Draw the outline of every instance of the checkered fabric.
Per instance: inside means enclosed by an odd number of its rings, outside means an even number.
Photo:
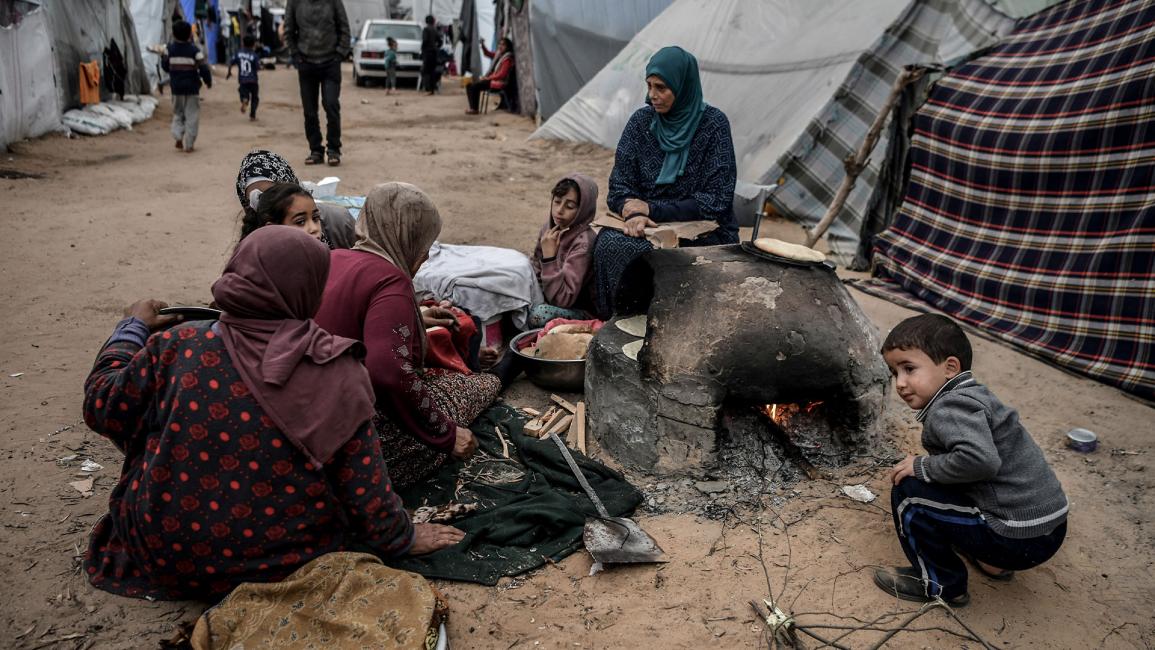
[[[1070,0],[1022,21],[998,46],[943,78],[915,117],[910,184],[893,225],[876,240],[874,259],[879,272],[938,309],[1051,361],[1145,398],[1155,399],[1155,134],[1155,3],[1150,0]]]
[[[904,11],[869,50],[862,54],[830,102],[814,117],[792,147],[758,180],[764,183],[780,183],[780,188],[769,198],[776,211],[811,228],[822,218],[846,175],[842,162],[859,148],[905,64],[952,64],[996,42],[1001,35],[1011,32],[1015,21],[992,8],[986,0],[915,0]],[[881,165],[885,163],[889,132],[885,129],[867,165],[826,237],[838,263],[852,266],[866,217],[876,203]]]

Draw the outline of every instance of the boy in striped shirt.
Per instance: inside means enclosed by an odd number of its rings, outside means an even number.
[[[172,27],[173,41],[168,44],[162,59],[162,69],[169,73],[173,100],[172,133],[175,139],[175,147],[189,153],[193,151],[199,127],[199,91],[202,82],[211,89],[212,81],[211,72],[201,51],[192,41],[192,29],[190,24],[184,21],[177,21]]]

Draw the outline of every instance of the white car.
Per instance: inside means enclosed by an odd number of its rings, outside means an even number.
[[[385,79],[386,71],[384,60],[385,52],[388,48],[386,39],[392,37],[397,41],[397,64],[396,75],[398,79],[416,79],[420,76],[421,62],[421,43],[422,29],[420,25],[410,21],[374,19],[365,21],[353,49],[353,77],[356,85],[364,86],[368,78]]]

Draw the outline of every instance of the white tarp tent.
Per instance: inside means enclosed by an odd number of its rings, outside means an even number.
[[[634,0],[628,3],[617,0],[532,0],[530,22],[535,87],[538,95],[538,113],[544,119],[549,118],[620,52],[635,35],[671,4],[674,0]]]
[[[592,142],[614,149],[629,116],[644,104],[644,68],[650,57],[661,47],[678,44],[698,58],[706,102],[725,111],[731,123],[740,180],[756,181],[830,99],[858,58],[900,13],[908,0],[879,0],[849,3],[842,0],[678,0],[643,29],[608,65],[534,133],[532,137]]]
[[[8,144],[21,139],[36,137],[60,128],[60,112],[54,75],[54,64],[46,12],[37,1],[29,0],[17,0],[10,4],[12,11],[0,14],[0,152],[6,151]]]
[[[152,45],[164,45],[170,40],[167,27],[169,23],[165,10],[172,4],[170,0],[129,0],[129,6],[141,51],[142,60],[149,79],[151,89],[155,90],[165,75],[160,67],[160,55],[148,50]]]

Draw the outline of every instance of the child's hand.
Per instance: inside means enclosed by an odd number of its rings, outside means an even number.
[[[893,485],[898,485],[904,478],[914,476],[914,465],[915,455],[907,455],[904,459],[894,466],[891,471],[891,479]]]
[[[552,227],[542,236],[541,245],[543,258],[551,258],[556,256],[559,247],[561,235],[564,231],[556,227]]]

